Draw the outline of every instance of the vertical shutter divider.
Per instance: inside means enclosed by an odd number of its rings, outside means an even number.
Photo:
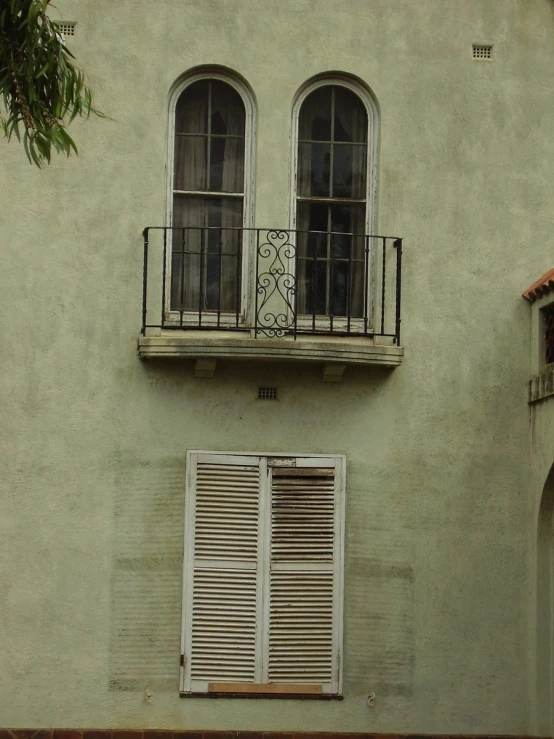
[[[268,683],[268,656],[269,628],[270,600],[270,572],[271,562],[270,558],[271,506],[271,470],[265,457],[264,471],[261,480],[262,515],[260,519],[260,536],[262,540],[262,560],[261,564],[262,578],[262,610],[261,629],[262,641],[261,664],[261,682]]]
[[[262,683],[267,683],[267,656],[269,609],[269,530],[268,526],[270,522],[269,487],[269,470],[266,456],[260,459],[260,493],[259,526],[258,571],[258,589],[257,658],[257,682]]]

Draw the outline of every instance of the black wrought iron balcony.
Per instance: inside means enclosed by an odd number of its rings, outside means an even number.
[[[303,335],[366,337],[398,346],[400,342],[402,242],[400,238],[347,233],[277,229],[241,229],[218,226],[188,227],[149,227],[144,230],[144,257],[142,323],[142,336],[153,330],[249,332],[250,337],[261,339],[297,338]]]

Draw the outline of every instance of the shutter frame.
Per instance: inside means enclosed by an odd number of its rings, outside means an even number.
[[[186,479],[183,607],[181,653],[184,657],[180,670],[180,692],[184,695],[213,692],[223,682],[217,678],[201,681],[191,679],[191,665],[194,575],[196,531],[195,532],[198,471],[199,465],[233,465],[259,469],[258,504],[258,543],[256,569],[257,576],[255,674],[249,682],[236,682],[230,677],[225,678],[229,687],[233,686],[233,692],[241,692],[241,683],[245,693],[264,693],[263,684],[268,686],[268,694],[281,694],[288,683],[292,693],[340,695],[342,690],[342,662],[344,565],[345,495],[346,464],[344,455],[308,455],[256,454],[188,451],[187,456]],[[276,478],[287,476],[284,470],[290,463],[298,477],[312,476],[319,471],[321,476],[333,476],[334,484],[333,523],[334,527],[333,562],[318,570],[318,561],[301,570],[304,574],[325,571],[332,575],[331,608],[332,612],[331,673],[329,682],[309,684],[305,681],[285,679],[268,684],[270,643],[269,625],[271,604],[269,595],[271,572],[294,572],[295,561],[279,563],[278,567],[272,566],[271,548],[272,500],[272,470],[276,472]]]

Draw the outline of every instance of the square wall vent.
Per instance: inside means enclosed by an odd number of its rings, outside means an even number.
[[[258,389],[258,399],[265,400],[277,400],[277,387],[273,386],[259,386]]]
[[[482,60],[486,59],[490,60],[492,57],[492,45],[473,44],[472,49],[474,59]]]
[[[75,30],[76,22],[67,21],[63,22],[59,21],[61,22],[56,22],[56,25],[60,33],[64,36],[75,36]]]

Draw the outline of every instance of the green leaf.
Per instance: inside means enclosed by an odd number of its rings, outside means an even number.
[[[92,93],[86,82],[83,72],[73,65],[74,55],[60,40],[58,28],[46,14],[51,0],[0,0],[0,98],[3,102],[5,116],[0,115],[0,131],[8,141],[13,136],[22,142],[28,160],[40,167],[51,160],[52,150],[69,155],[77,152],[77,146],[65,129],[77,117],[95,116],[105,118],[104,114],[95,107]]]

